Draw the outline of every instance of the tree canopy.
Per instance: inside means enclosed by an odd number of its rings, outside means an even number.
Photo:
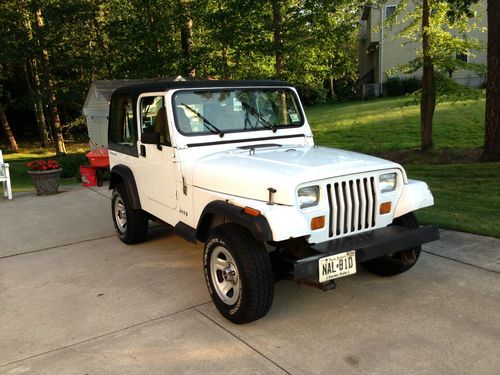
[[[276,78],[289,80],[302,90],[306,101],[313,101],[324,95],[323,82],[327,79],[356,78],[356,28],[362,3],[343,0],[334,2],[306,0],[112,0],[3,0],[0,5],[0,20],[2,24],[0,59],[0,106],[7,114],[12,113],[12,128],[26,136],[37,136],[44,144],[61,136],[60,128],[78,123],[84,99],[91,82],[98,79],[155,78],[181,75],[199,78],[263,79]]]

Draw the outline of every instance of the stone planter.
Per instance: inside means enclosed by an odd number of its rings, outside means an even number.
[[[50,195],[58,193],[59,184],[62,168],[57,169],[44,171],[28,171],[31,177],[36,190],[38,195]]]

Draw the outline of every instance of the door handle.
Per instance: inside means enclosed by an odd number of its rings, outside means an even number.
[[[145,145],[140,145],[140,153],[142,157],[146,157],[146,149]]]

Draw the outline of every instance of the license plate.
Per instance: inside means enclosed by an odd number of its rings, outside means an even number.
[[[356,273],[356,266],[355,251],[346,252],[337,254],[319,259],[319,282],[321,283],[337,278],[342,277]]]

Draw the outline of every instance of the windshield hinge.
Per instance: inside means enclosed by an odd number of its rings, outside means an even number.
[[[267,189],[269,193],[268,203],[266,204],[270,205],[273,205],[274,203],[274,195],[277,191],[277,190],[271,187]]]

